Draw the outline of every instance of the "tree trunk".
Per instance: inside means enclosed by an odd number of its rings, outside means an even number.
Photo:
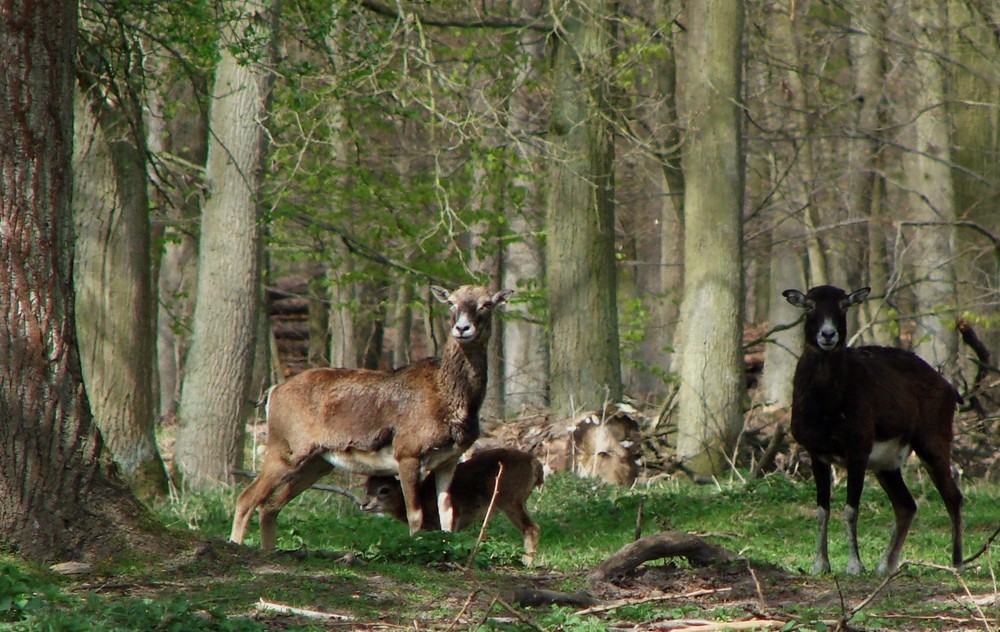
[[[507,240],[503,255],[503,273],[502,288],[518,289],[518,296],[505,305],[503,317],[502,359],[505,412],[508,416],[518,415],[529,409],[538,409],[547,405],[548,379],[548,351],[544,326],[537,321],[539,297],[531,292],[532,284],[544,275],[544,250],[537,237],[542,231],[544,219],[544,199],[540,191],[538,179],[513,169],[513,186],[524,190],[523,204],[520,209],[511,204],[507,213],[508,230],[517,238]],[[533,138],[538,114],[537,93],[522,88],[511,95],[509,125],[511,138]],[[537,70],[544,56],[545,42],[527,31],[519,36],[524,58],[516,71],[515,85],[524,86],[538,83]],[[524,165],[541,165],[541,157],[536,144],[518,143],[515,149]],[[533,17],[525,11],[525,17]]]
[[[139,497],[150,498],[167,494],[166,471],[156,446],[154,424],[156,420],[153,383],[155,341],[152,309],[150,231],[143,138],[129,130],[135,129],[126,112],[104,106],[89,93],[76,95],[74,208],[76,232],[75,272],[77,327],[84,379],[94,417],[112,454]]]
[[[160,419],[169,422],[175,421],[180,398],[183,368],[190,342],[190,330],[196,291],[198,240],[196,230],[203,180],[201,171],[175,165],[204,165],[207,151],[208,124],[202,109],[191,105],[196,101],[193,86],[187,81],[176,82],[165,94],[153,89],[147,93],[146,112],[148,143],[151,154],[161,159],[169,155],[179,157],[180,161],[159,161],[156,168],[149,168],[149,180],[154,183],[153,207],[159,210],[153,236],[162,244],[156,264],[155,280],[158,294],[157,332],[157,387]]]
[[[767,296],[769,300],[767,319],[771,328],[796,322],[801,315],[801,310],[789,304],[781,294],[784,289],[803,289],[805,282],[803,256],[796,238],[800,232],[789,222],[779,220],[772,231],[771,250]],[[787,407],[791,406],[793,377],[803,340],[802,326],[795,326],[772,334],[766,346],[761,388],[765,405]]]
[[[118,477],[91,415],[84,388],[74,324],[72,195],[71,168],[73,129],[74,59],[76,50],[77,4],[71,0],[9,4],[0,7],[0,41],[5,42],[5,63],[0,64],[0,164],[0,306],[0,482],[0,542],[24,557],[39,561],[94,559],[119,556],[135,547],[156,544],[148,532],[149,515]]]
[[[673,365],[673,353],[668,351],[676,344],[676,331],[680,315],[681,292],[683,288],[684,190],[684,176],[680,164],[681,139],[677,108],[677,59],[675,27],[670,22],[676,16],[678,3],[671,0],[658,0],[656,7],[657,23],[664,27],[666,42],[665,53],[655,66],[654,84],[656,88],[656,147],[661,163],[663,178],[662,202],[660,214],[660,272],[659,276],[660,296],[653,308],[656,329],[661,335],[653,335],[662,358],[659,365],[668,368]]]
[[[240,40],[247,29],[264,29],[263,37],[272,43],[274,13],[271,8],[250,0],[223,3],[238,19],[223,29],[210,117],[213,132],[208,149],[207,174],[211,194],[204,205],[201,228],[200,254],[192,342],[186,369],[179,413],[179,429],[175,449],[175,465],[188,487],[203,488],[231,480],[231,471],[242,464],[244,433],[260,303],[260,230],[258,224],[258,198],[267,136],[264,129],[273,77],[266,61],[274,53],[265,51],[263,64],[235,57],[231,49],[245,43]]]
[[[721,473],[742,426],[742,397],[744,392],[741,339],[742,313],[742,235],[743,165],[740,118],[741,43],[743,20],[742,4],[737,0],[720,0],[687,12],[685,58],[691,62],[682,65],[680,101],[682,118],[688,128],[682,156],[685,184],[684,294],[681,309],[681,332],[679,336],[680,380],[678,399],[678,435],[677,452],[694,472],[708,475]]]
[[[813,133],[810,117],[811,104],[808,97],[816,91],[813,80],[808,82],[802,76],[807,73],[803,68],[808,51],[800,51],[800,45],[793,28],[796,4],[793,0],[789,8],[773,9],[770,21],[775,47],[779,55],[786,56],[786,71],[784,80],[786,100],[785,107],[786,129],[791,146],[786,157],[793,164],[788,173],[785,200],[785,212],[790,216],[798,217],[804,229],[804,238],[808,254],[808,286],[827,284],[828,280],[827,265],[827,250],[817,234],[816,204],[814,193],[817,169],[814,158]]]
[[[547,205],[547,279],[550,332],[550,404],[554,418],[568,417],[580,409],[601,407],[606,400],[617,401],[622,395],[618,334],[616,294],[613,155],[613,139],[607,116],[607,89],[603,75],[609,67],[613,24],[609,3],[605,0],[589,0],[571,3],[562,17],[562,29],[555,38],[552,74],[553,92],[549,137],[551,147],[549,187]]]
[[[914,351],[936,368],[953,368],[957,358],[958,336],[951,324],[957,299],[954,263],[954,198],[950,162],[950,121],[947,114],[944,74],[938,54],[948,52],[942,48],[945,19],[945,4],[926,0],[915,4],[911,14],[916,41],[911,78],[907,119],[912,121],[902,133],[908,150],[903,157],[904,190],[909,192],[906,213],[913,226],[909,233],[912,237],[911,250],[917,327],[913,333]]]
[[[329,316],[330,338],[330,362],[332,367],[357,368],[360,364],[360,357],[356,319],[355,306],[360,299],[358,291],[358,283],[348,280],[349,273],[353,271],[354,265],[352,256],[344,244],[337,239],[334,244],[335,259],[329,270],[330,288],[330,312]]]
[[[883,33],[882,21],[875,4],[866,0],[857,0],[851,7],[852,34],[848,37],[849,51],[858,103],[856,129],[848,145],[848,177],[847,200],[849,213],[867,215],[867,275],[864,275],[866,284],[873,288],[874,295],[863,303],[860,310],[869,326],[862,328],[862,339],[870,344],[894,345],[896,341],[890,326],[887,298],[889,275],[887,268],[886,236],[886,223],[883,218],[881,178],[878,173],[879,137],[882,124],[880,113],[885,79],[883,55],[876,39]]]

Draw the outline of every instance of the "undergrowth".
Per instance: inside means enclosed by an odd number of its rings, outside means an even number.
[[[839,613],[836,590],[868,591],[880,582],[878,577],[845,578],[846,550],[843,524],[831,522],[830,553],[834,576],[808,577],[815,541],[813,484],[774,474],[748,484],[737,477],[709,486],[671,480],[627,490],[564,474],[555,474],[532,496],[528,509],[542,529],[535,569],[526,569],[520,563],[522,536],[500,515],[493,520],[487,540],[477,547],[478,528],[455,534],[432,532],[410,536],[405,523],[361,513],[346,499],[320,491],[303,494],[284,509],[278,519],[278,549],[350,553],[359,562],[350,567],[321,556],[298,558],[261,558],[261,563],[196,563],[183,571],[123,566],[113,584],[135,583],[137,588],[118,592],[102,590],[100,581],[62,577],[12,558],[0,558],[0,628],[19,630],[259,630],[275,623],[264,616],[260,622],[252,611],[257,598],[347,612],[371,620],[442,622],[454,615],[456,590],[484,586],[503,586],[542,575],[553,576],[546,587],[569,591],[585,588],[584,574],[637,536],[672,530],[698,534],[747,558],[751,567],[776,567],[793,581],[830,594],[830,603],[793,603],[782,608],[788,630],[820,630]],[[902,611],[922,622],[920,628],[952,629],[925,623],[943,606],[928,598],[928,588],[951,582],[955,595],[995,593],[993,560],[988,552],[957,578],[937,567],[947,564],[949,540],[948,518],[937,492],[919,471],[906,473],[919,508],[903,555],[917,564],[851,621],[865,628],[914,629],[889,615]],[[155,508],[167,525],[192,530],[219,544],[228,536],[235,491],[219,494],[185,495]],[[868,481],[862,501],[859,530],[862,560],[873,569],[886,544],[893,521],[891,508],[875,481]],[[481,622],[485,629],[522,630],[535,626],[543,629],[606,630],[607,620],[561,607],[532,611],[530,627],[497,605]],[[997,485],[965,482],[967,556],[979,549],[1000,523]],[[723,606],[660,602],[625,606],[614,613],[615,620],[638,622],[665,619],[703,618],[724,621],[743,614]],[[282,629],[321,629],[316,623],[284,620]],[[834,506],[843,506],[844,488],[842,481],[834,487]],[[258,547],[256,521],[252,522],[246,545]],[[251,549],[233,549],[234,558],[250,557]],[[996,605],[982,615],[996,623]]]

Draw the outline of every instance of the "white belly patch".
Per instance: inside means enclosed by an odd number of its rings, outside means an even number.
[[[911,446],[903,442],[899,438],[886,441],[875,442],[869,456],[868,469],[875,471],[899,469],[909,456],[911,452]]]
[[[398,473],[398,464],[393,455],[393,446],[389,445],[375,452],[358,450],[336,451],[328,451],[323,454],[323,459],[335,467],[357,473],[369,475],[393,475]]]

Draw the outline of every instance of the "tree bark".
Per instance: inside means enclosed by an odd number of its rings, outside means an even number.
[[[549,189],[547,203],[547,278],[550,333],[550,405],[554,418],[565,418],[582,409],[602,407],[605,400],[617,401],[622,395],[616,297],[613,149],[613,138],[607,115],[607,88],[603,74],[610,65],[612,32],[611,5],[605,0],[570,2],[555,39],[552,71],[553,95],[549,134],[551,148]]]
[[[857,103],[856,129],[848,145],[848,180],[847,201],[849,213],[867,215],[867,247],[865,283],[872,288],[875,295],[864,302],[859,311],[870,326],[862,328],[862,339],[868,343],[894,346],[898,342],[892,332],[886,294],[889,290],[888,256],[886,251],[887,225],[882,207],[882,181],[879,171],[880,136],[882,125],[880,104],[883,98],[884,72],[884,58],[876,39],[883,33],[882,20],[875,4],[866,0],[856,0],[851,7],[852,34],[848,38],[849,50]]]
[[[914,53],[906,116],[911,122],[902,132],[907,151],[903,157],[904,190],[908,192],[907,217],[916,224],[907,232],[913,237],[910,244],[917,317],[913,338],[915,351],[936,368],[953,368],[957,359],[958,337],[952,325],[957,298],[954,259],[955,228],[947,225],[955,220],[954,197],[950,160],[950,122],[945,106],[947,99],[941,62],[935,52],[944,52],[945,5],[931,0],[924,0],[915,4],[910,14],[917,46]]]
[[[180,400],[184,366],[190,344],[190,330],[196,296],[198,241],[197,227],[204,184],[202,166],[206,162],[208,135],[207,116],[202,108],[196,106],[196,87],[185,79],[163,88],[150,90],[146,96],[146,112],[148,143],[151,154],[157,159],[156,168],[150,168],[149,180],[154,184],[153,207],[159,210],[154,227],[154,237],[162,244],[155,267],[155,277],[158,297],[157,328],[157,379],[160,419],[168,423],[175,421]]]
[[[153,372],[155,353],[151,275],[150,223],[142,136],[130,131],[143,126],[129,119],[130,113],[104,106],[88,94],[78,94],[76,99],[74,200],[76,264],[75,273],[77,328],[85,381],[94,417],[113,456],[139,497],[150,498],[167,494],[167,473],[156,447]],[[139,117],[138,107],[130,116]]]
[[[117,475],[92,417],[84,388],[74,321],[72,196],[71,168],[73,129],[74,62],[77,28],[77,3],[72,0],[6,4],[0,7],[0,39],[5,63],[0,65],[0,297],[0,452],[0,541],[24,557],[39,561],[100,559],[157,542],[147,531],[150,517]]]
[[[518,295],[504,307],[502,345],[503,381],[505,412],[509,417],[546,406],[548,402],[548,353],[545,330],[538,317],[540,298],[531,292],[534,283],[544,275],[544,249],[537,238],[543,231],[545,201],[536,178],[512,169],[513,186],[524,190],[523,203],[520,208],[510,204],[507,216],[508,231],[517,238],[507,240],[503,255],[503,288],[518,289]],[[511,137],[523,140],[514,146],[519,158],[526,165],[541,165],[541,153],[536,145],[530,141],[539,125],[539,93],[523,88],[511,95],[508,125]],[[516,71],[515,86],[529,86],[539,81],[537,69],[544,58],[545,41],[530,33],[521,33],[519,41],[523,57]],[[534,17],[525,10],[525,17]]]
[[[799,231],[788,221],[783,221],[779,218],[772,232],[768,293],[769,303],[768,320],[771,327],[793,323],[801,316],[801,310],[789,304],[781,294],[784,289],[802,289],[805,282],[803,255],[795,238]],[[773,333],[766,346],[761,388],[765,405],[787,407],[791,406],[793,377],[803,339],[803,327],[796,326]]]
[[[204,488],[231,481],[231,470],[242,464],[244,425],[247,417],[258,320],[260,303],[260,229],[258,225],[258,199],[267,137],[264,128],[273,76],[266,61],[273,58],[273,51],[265,51],[262,63],[236,57],[231,50],[249,44],[241,39],[250,32],[273,47],[275,8],[253,0],[235,0],[224,4],[237,20],[223,28],[210,117],[212,133],[208,151],[207,175],[211,194],[203,207],[196,305],[194,315],[192,343],[185,374],[179,413],[179,429],[175,449],[175,466],[190,488]]]
[[[677,453],[694,473],[706,475],[718,474],[726,467],[728,451],[732,448],[742,426],[742,398],[744,391],[742,364],[742,210],[744,177],[740,117],[741,42],[743,19],[742,4],[736,0],[726,0],[707,4],[686,14],[687,37],[681,84],[680,100],[682,120],[686,123],[687,135],[682,152],[685,187],[684,205],[685,215],[684,285],[678,351],[680,365],[677,419],[678,429]]]

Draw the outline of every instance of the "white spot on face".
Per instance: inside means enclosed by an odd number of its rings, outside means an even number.
[[[817,332],[816,339],[816,343],[823,351],[829,351],[835,348],[839,341],[839,335],[836,324],[832,317],[825,317]]]
[[[451,333],[454,338],[460,341],[466,341],[474,339],[477,334],[477,329],[475,323],[470,319],[469,315],[466,311],[462,311],[457,317],[455,323],[451,329]]]
[[[909,456],[911,451],[911,446],[897,438],[891,440],[879,442],[875,442],[869,455],[868,468],[873,471],[894,470],[899,469]]]

